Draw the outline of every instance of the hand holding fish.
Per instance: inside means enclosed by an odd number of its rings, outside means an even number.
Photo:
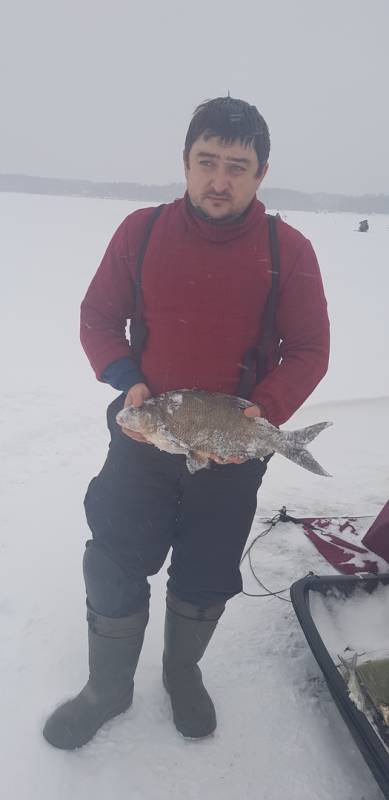
[[[124,408],[129,407],[139,408],[147,400],[151,397],[151,393],[145,383],[139,383],[132,386],[129,390],[125,399]],[[124,434],[133,439],[140,442],[149,443],[145,437],[139,432],[133,431],[121,425],[121,429]]]

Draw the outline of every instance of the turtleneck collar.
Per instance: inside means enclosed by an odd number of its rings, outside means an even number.
[[[194,207],[186,191],[182,204],[182,208],[185,219],[191,230],[202,238],[215,242],[220,242],[229,241],[241,237],[254,226],[259,226],[265,215],[265,206],[255,197],[248,207],[239,217],[223,223],[209,219],[200,211]]]

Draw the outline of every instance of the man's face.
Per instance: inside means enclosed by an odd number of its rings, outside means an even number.
[[[188,194],[193,205],[215,220],[221,220],[241,214],[249,205],[267,171],[267,163],[258,177],[258,158],[253,144],[245,145],[238,141],[232,144],[224,144],[220,138],[215,136],[206,139],[202,136],[195,141],[190,150],[188,163],[184,162]]]

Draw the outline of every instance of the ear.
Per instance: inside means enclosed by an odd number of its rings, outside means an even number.
[[[261,173],[258,177],[258,183],[257,188],[259,187],[266,175],[268,171],[269,167],[269,164],[270,163],[266,162]]]

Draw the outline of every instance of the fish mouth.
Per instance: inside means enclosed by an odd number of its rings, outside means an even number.
[[[135,431],[139,431],[139,417],[138,408],[127,407],[120,410],[116,416],[116,421],[119,426]]]

